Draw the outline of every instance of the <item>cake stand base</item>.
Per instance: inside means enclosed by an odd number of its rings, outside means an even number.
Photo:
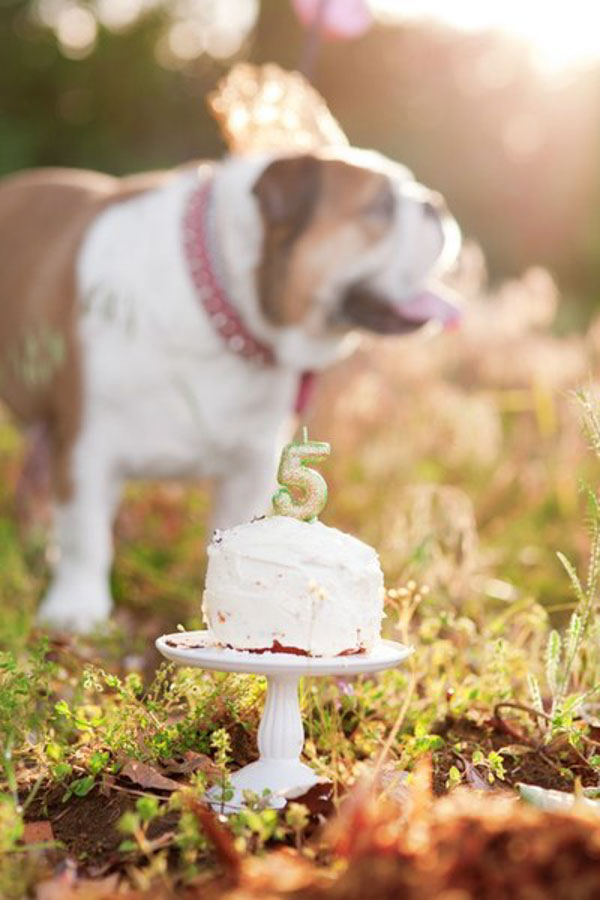
[[[224,796],[221,786],[213,787],[208,793],[209,801],[216,811],[228,813],[245,807],[245,792],[249,791],[259,796],[268,808],[283,808],[288,801],[301,796],[320,781],[317,774],[308,766],[298,760],[282,760],[261,759],[244,767],[232,775]]]
[[[244,792],[249,791],[259,796],[265,805],[272,808],[282,808],[288,800],[302,795],[320,781],[317,774],[300,760],[304,737],[298,695],[298,681],[301,676],[344,675],[348,676],[383,670],[397,665],[413,652],[413,648],[390,641],[381,641],[368,653],[337,657],[311,657],[281,653],[255,653],[231,650],[218,646],[208,631],[166,634],[156,641],[157,648],[164,656],[178,664],[222,671],[266,675],[268,684],[265,706],[258,732],[259,760],[235,772],[226,786],[216,785],[208,794],[209,801],[215,810],[229,814],[247,805]]]

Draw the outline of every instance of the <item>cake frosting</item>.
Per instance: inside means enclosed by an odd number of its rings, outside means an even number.
[[[225,531],[217,531],[208,549],[208,567],[202,609],[206,624],[220,644],[239,650],[292,652],[316,656],[327,656],[369,651],[379,639],[383,609],[383,577],[377,552],[359,539],[316,521],[307,522],[287,516],[266,517]]]

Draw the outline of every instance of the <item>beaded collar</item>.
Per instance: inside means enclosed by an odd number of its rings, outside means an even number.
[[[184,246],[190,274],[200,301],[212,325],[230,351],[244,358],[269,366],[274,364],[275,360],[272,349],[253,336],[228,298],[224,285],[223,273],[220,269],[218,247],[216,236],[215,213],[211,176],[205,178],[199,187],[191,193],[184,216]]]
[[[269,366],[275,365],[275,357],[272,348],[258,340],[248,329],[237,311],[229,300],[224,286],[225,280],[220,264],[216,231],[212,179],[209,174],[192,193],[188,201],[183,220],[183,233],[185,253],[191,278],[202,306],[209,320],[229,350],[247,360]],[[300,414],[304,412],[312,394],[315,376],[313,372],[307,371],[300,374],[294,409],[295,413]]]

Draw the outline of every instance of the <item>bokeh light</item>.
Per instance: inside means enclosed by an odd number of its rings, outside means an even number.
[[[57,38],[64,54],[73,59],[81,58],[89,54],[94,46],[97,34],[97,25],[95,17],[87,8],[73,4],[64,4],[57,14],[55,28]]]
[[[99,25],[115,32],[122,31],[133,25],[146,13],[153,9],[160,9],[164,12],[167,23],[165,32],[158,41],[156,55],[158,62],[168,68],[178,68],[206,53],[216,59],[227,59],[237,54],[257,21],[260,0],[162,0],[95,0],[89,4],[78,3],[73,0],[38,0],[33,9],[33,18],[39,23],[53,30],[63,54],[70,58],[83,58],[91,53],[95,45]]]

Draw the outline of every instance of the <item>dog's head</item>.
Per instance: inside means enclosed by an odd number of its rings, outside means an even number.
[[[460,233],[441,196],[419,185],[405,168],[373,153],[354,150],[340,153],[280,157],[268,163],[253,186],[264,228],[261,260],[256,274],[260,314],[277,335],[276,348],[279,357],[299,366],[327,364],[336,353],[344,336],[358,328],[385,335],[406,334],[434,321],[445,327],[458,322],[458,308],[431,289],[430,280],[458,252]]]

